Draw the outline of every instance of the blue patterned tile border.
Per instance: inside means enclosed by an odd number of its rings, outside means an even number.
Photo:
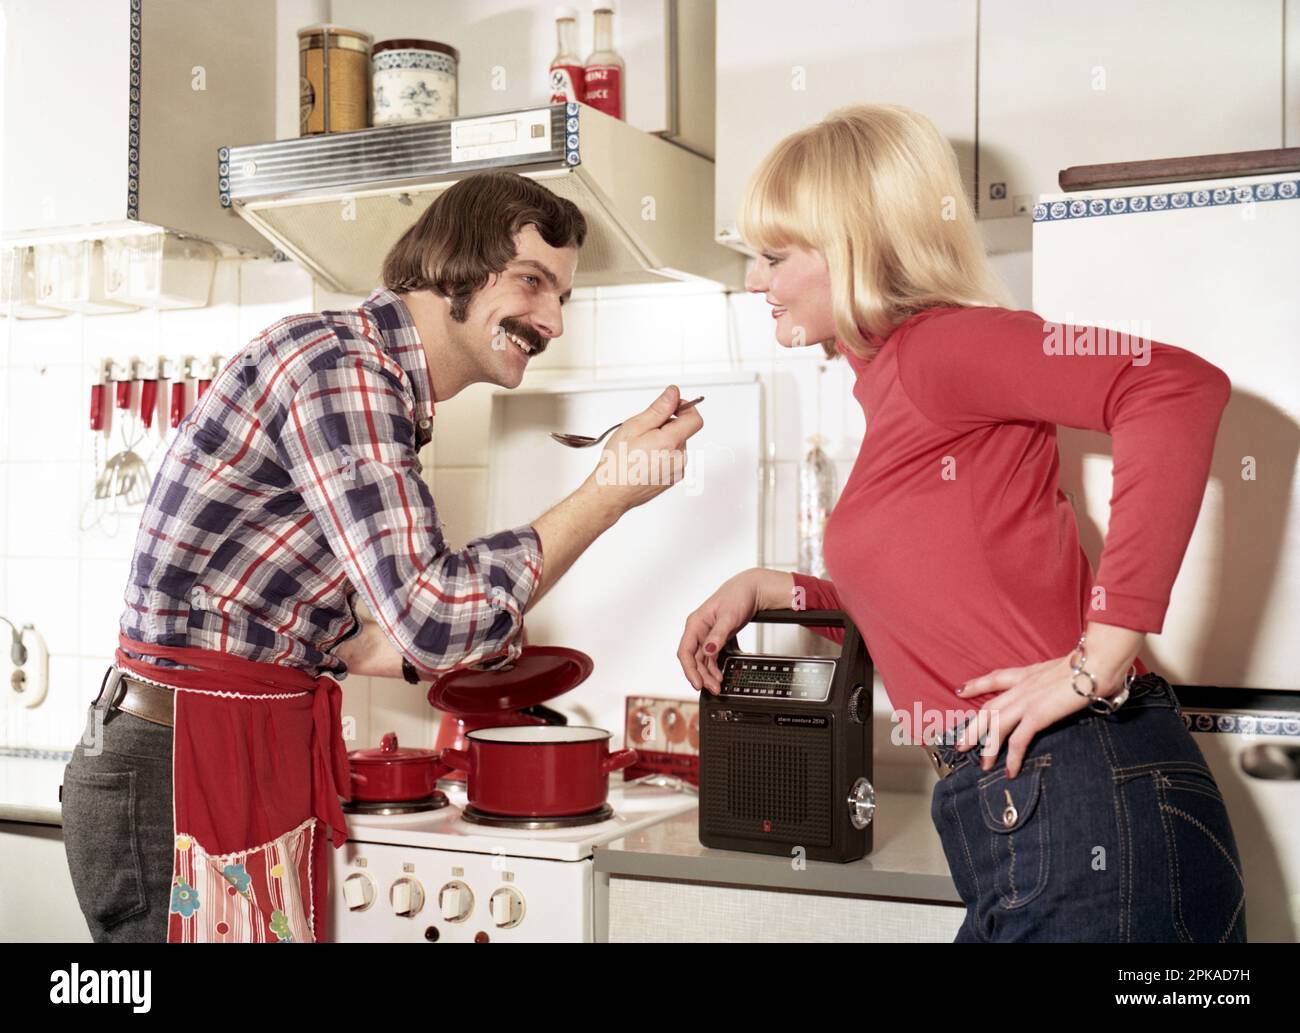
[[[1295,200],[1300,197],[1300,179],[1280,181],[1119,197],[1064,200],[1036,203],[1033,209],[1033,222],[1060,222],[1092,217],[1178,210],[1271,201]]]
[[[1184,710],[1182,715],[1185,726],[1191,731],[1202,733],[1218,733],[1231,734],[1300,737],[1300,717],[1295,714],[1281,714]]]
[[[68,762],[72,759],[72,751],[18,747],[0,747],[0,758],[10,758],[44,760],[52,760]]]
[[[1173,685],[1174,692],[1179,701],[1184,723],[1190,731],[1202,733],[1218,733],[1290,737],[1300,739],[1300,692],[1292,690],[1267,690],[1197,685]]]

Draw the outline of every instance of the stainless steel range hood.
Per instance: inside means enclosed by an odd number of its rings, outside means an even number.
[[[385,252],[440,193],[459,179],[484,169],[508,169],[534,179],[576,204],[588,219],[588,236],[578,264],[575,287],[705,278],[735,289],[743,280],[744,258],[713,240],[713,164],[708,160],[579,103],[220,149],[219,154],[220,204],[232,208],[282,251],[303,263],[327,288],[360,295],[376,286]]]

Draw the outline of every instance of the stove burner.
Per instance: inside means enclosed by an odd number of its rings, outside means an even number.
[[[463,808],[461,814],[462,819],[470,823],[490,827],[530,830],[540,830],[559,829],[600,823],[608,820],[614,816],[614,809],[607,803],[596,810],[575,815],[550,817],[508,816],[487,813],[468,805]]]
[[[423,798],[407,801],[362,801],[342,802],[342,808],[345,813],[386,816],[438,810],[449,806],[450,802],[446,794],[436,789],[433,794]]]

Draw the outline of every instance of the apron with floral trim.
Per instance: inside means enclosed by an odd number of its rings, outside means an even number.
[[[167,942],[318,942],[327,938],[330,846],[338,848],[348,839],[340,798],[350,785],[347,751],[341,728],[341,688],[330,676],[313,677],[301,669],[253,661],[210,650],[139,643],[120,633],[115,663],[129,675],[174,689],[173,739],[173,872]],[[185,664],[194,670],[160,666],[128,657],[124,649]]]

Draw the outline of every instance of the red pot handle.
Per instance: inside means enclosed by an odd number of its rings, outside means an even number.
[[[450,748],[441,750],[440,761],[452,769],[469,773],[471,766],[468,751]]]
[[[639,756],[635,749],[625,749],[608,754],[601,762],[601,768],[602,774],[607,774],[624,769],[635,763]]]

